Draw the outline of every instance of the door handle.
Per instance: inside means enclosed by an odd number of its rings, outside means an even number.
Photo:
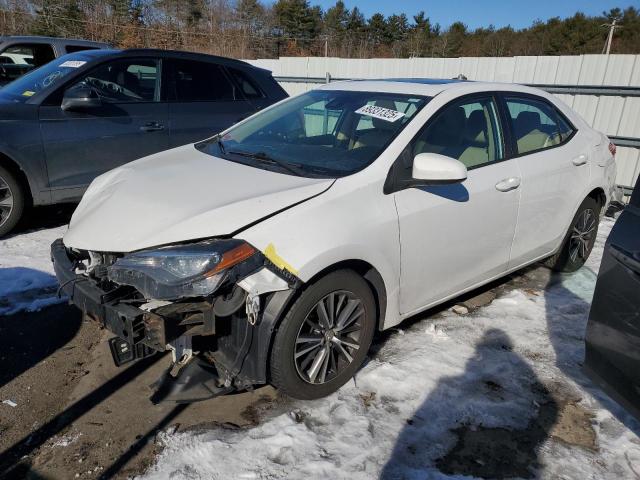
[[[509,177],[511,178],[504,179],[499,182],[494,187],[499,191],[503,192],[507,192],[516,189],[520,186],[521,180],[519,177]]]
[[[612,244],[610,251],[612,256],[620,263],[625,267],[633,272],[638,275],[640,275],[640,260],[636,259],[637,253],[636,255]]]
[[[153,122],[148,122],[141,126],[139,130],[146,132],[160,131],[164,129],[164,125],[162,123],[155,121],[151,121]]]
[[[581,154],[572,159],[572,163],[576,166],[580,166],[586,164],[588,159],[586,154]]]

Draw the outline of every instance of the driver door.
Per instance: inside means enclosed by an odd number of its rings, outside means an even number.
[[[64,88],[72,88],[80,84],[90,86],[101,99],[101,106],[67,111],[61,110],[62,89],[54,94],[41,105],[39,115],[52,199],[56,202],[77,200],[95,177],[109,170],[131,161],[163,150],[168,148],[168,112],[167,103],[162,101],[160,87],[160,60],[155,58],[126,58],[103,63]]]
[[[414,157],[420,153],[436,153],[457,159],[467,166],[468,176],[464,182],[450,185],[437,185],[403,189],[394,193],[400,228],[401,260],[400,314],[409,315],[498,276],[507,270],[516,223],[519,203],[519,169],[515,160],[505,160],[504,143],[495,99],[491,96],[472,96],[452,101],[435,114],[407,147],[399,159],[410,177]]]

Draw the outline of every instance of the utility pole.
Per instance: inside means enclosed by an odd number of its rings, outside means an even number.
[[[609,55],[614,34],[616,28],[620,28],[622,27],[616,24],[618,19],[614,18],[610,24],[603,24],[604,27],[609,27],[609,31],[605,45],[603,48],[603,54]]]

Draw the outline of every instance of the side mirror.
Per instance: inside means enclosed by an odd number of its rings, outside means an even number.
[[[69,110],[80,110],[99,107],[102,104],[99,96],[91,87],[81,85],[79,86],[73,87],[65,91],[61,105],[61,109],[66,111]]]
[[[414,157],[412,173],[413,180],[421,184],[445,184],[458,183],[464,181],[467,177],[467,168],[462,162],[450,157],[434,153],[420,153]]]

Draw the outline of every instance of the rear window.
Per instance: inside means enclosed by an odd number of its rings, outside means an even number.
[[[237,96],[234,87],[223,70],[219,65],[213,63],[185,60],[173,60],[173,90],[171,98],[174,102],[202,102],[231,101],[235,100]]]

